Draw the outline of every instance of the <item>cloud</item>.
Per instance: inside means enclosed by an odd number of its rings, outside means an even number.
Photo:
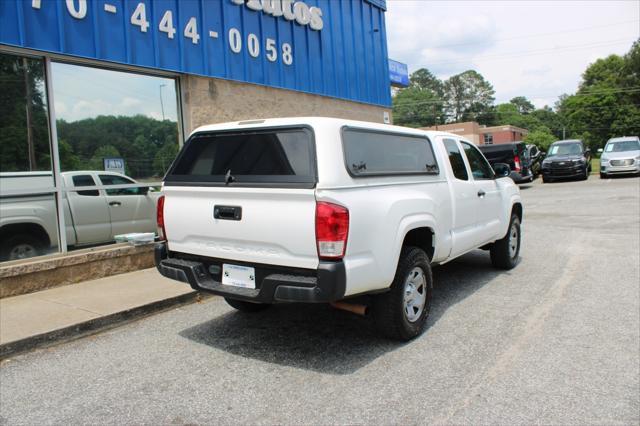
[[[124,108],[138,107],[139,106],[143,103],[140,99],[136,98],[126,97],[124,97],[121,102],[121,106]]]
[[[446,19],[441,19],[440,15],[432,12],[433,2],[420,2],[405,1],[401,2],[388,2],[389,9],[387,23],[388,44],[390,57],[410,65],[410,72],[425,67],[436,73],[451,74],[458,70],[462,71],[467,69],[464,64],[471,54],[481,53],[490,49],[495,44],[496,22],[489,16],[481,13],[472,15],[459,13]]]
[[[507,102],[515,96],[526,96],[538,106],[552,105],[560,94],[575,92],[585,68],[598,59],[609,55],[626,53],[634,40],[640,38],[640,2],[622,1],[561,1],[547,2],[525,1],[514,2],[494,1],[388,1],[387,24],[389,57],[408,64],[410,73],[424,66],[442,79],[469,69],[479,71],[496,89],[496,102]]]

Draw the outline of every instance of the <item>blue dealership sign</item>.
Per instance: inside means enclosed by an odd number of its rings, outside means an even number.
[[[408,68],[407,64],[402,63],[389,59],[389,70],[391,85],[398,87],[407,87],[409,84],[409,79]]]
[[[0,0],[0,44],[15,46],[79,57],[183,73],[222,78],[295,90],[386,106],[390,105],[389,80],[384,9],[387,4],[382,0]]]

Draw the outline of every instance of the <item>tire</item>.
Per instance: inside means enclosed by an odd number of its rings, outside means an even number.
[[[239,311],[247,313],[254,313],[262,311],[270,307],[270,304],[259,303],[255,303],[237,300],[235,299],[225,298],[225,301],[232,307]]]
[[[552,179],[544,176],[543,174],[542,178],[542,182],[544,183],[548,183],[552,182]]]
[[[372,314],[375,325],[380,334],[395,340],[408,341],[418,336],[423,332],[431,306],[431,300],[433,289],[433,280],[428,256],[423,250],[416,247],[403,247],[400,256],[395,276],[389,291],[374,297],[372,305]]]
[[[0,255],[0,259],[5,260],[13,260],[26,259],[44,254],[45,244],[38,238],[30,234],[19,234],[8,237],[2,244],[2,247]]]
[[[512,214],[507,233],[502,239],[495,242],[492,247],[490,253],[492,263],[494,267],[507,270],[513,269],[519,263],[519,256],[521,241],[521,232],[520,220],[517,215]],[[515,237],[515,244],[513,244],[513,240]]]
[[[607,177],[607,175],[606,174],[601,172],[600,175],[600,179],[606,179]]]
[[[589,171],[587,167],[585,167],[584,174],[581,178],[581,180],[588,180],[589,176]]]

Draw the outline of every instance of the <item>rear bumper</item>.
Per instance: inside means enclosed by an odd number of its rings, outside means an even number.
[[[251,265],[241,262],[182,255],[178,253],[168,253],[166,243],[162,242],[155,245],[155,263],[160,274],[168,278],[186,283],[196,290],[203,291],[234,299],[262,303],[293,302],[319,303],[336,301],[344,298],[346,283],[345,267],[343,261],[329,262],[320,262],[317,270],[303,270],[270,265]],[[228,263],[254,267],[256,271],[256,289],[235,287],[222,284],[219,277],[211,274],[211,268],[221,267],[221,263]]]
[[[528,172],[523,174],[518,172],[512,171],[510,174],[511,179],[517,184],[526,183],[532,182],[534,178],[533,172],[529,171]]]

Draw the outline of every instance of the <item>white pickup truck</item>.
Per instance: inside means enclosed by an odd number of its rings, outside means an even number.
[[[472,143],[453,134],[329,118],[293,118],[247,121],[200,127],[194,131],[165,177],[157,214],[159,232],[165,241],[156,245],[156,265],[162,275],[191,284],[193,288],[221,295],[237,310],[255,312],[277,302],[328,302],[337,307],[363,314],[369,312],[380,331],[390,337],[407,341],[422,332],[429,312],[432,289],[431,265],[443,264],[475,248],[489,249],[494,266],[508,270],[518,264],[523,210],[518,188],[508,176],[510,167],[501,163],[492,167]]]
[[[74,247],[88,246],[114,241],[114,235],[136,232],[156,232],[155,212],[159,192],[150,192],[148,187],[128,188],[117,188],[111,189],[90,189],[66,192],[63,198],[67,245]],[[22,259],[46,253],[55,249],[58,243],[55,199],[53,195],[27,195],[13,196],[11,192],[53,187],[52,172],[33,172],[11,173],[0,173],[0,260],[13,260]],[[75,171],[61,173],[63,187],[67,188],[133,185],[138,183],[127,176],[115,172],[97,171]]]

